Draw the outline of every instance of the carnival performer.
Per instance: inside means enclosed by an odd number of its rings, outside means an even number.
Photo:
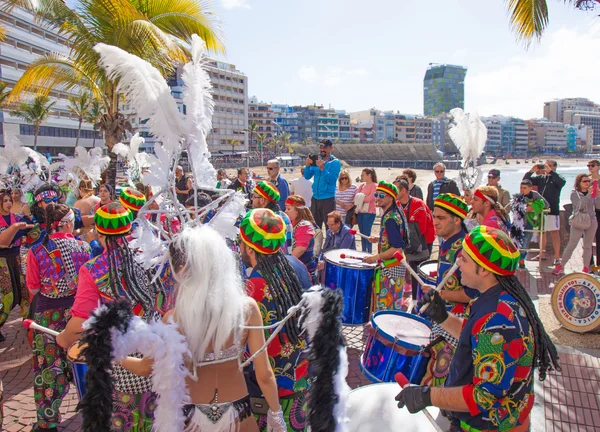
[[[429,303],[426,314],[460,342],[450,365],[450,372],[444,387],[413,386],[404,388],[396,398],[399,408],[406,406],[409,412],[415,413],[429,406],[435,406],[450,412],[454,431],[486,430],[526,432],[530,425],[530,415],[534,402],[533,382],[534,378],[534,368],[538,368],[540,380],[544,380],[548,371],[554,368],[559,371],[557,351],[544,329],[529,295],[515,276],[520,256],[519,252],[509,237],[503,231],[482,225],[473,229],[463,240],[463,252],[459,260],[462,283],[478,290],[481,295],[469,305],[464,320],[448,313],[445,302],[436,291],[422,299],[422,304]]]
[[[79,181],[78,190],[78,198],[73,207],[79,209],[83,215],[92,215],[95,213],[95,209],[100,202],[100,198],[95,195],[94,187],[92,181],[88,179],[83,179]]]
[[[22,191],[18,188],[13,188],[11,193],[12,193],[13,206],[11,211],[17,216],[20,217],[24,216],[29,218],[31,215],[31,211],[29,206],[27,202],[23,200],[24,197]]]
[[[46,225],[49,236],[45,237],[44,241],[33,246],[28,252],[27,267],[27,287],[32,298],[36,295],[34,321],[40,325],[56,331],[63,331],[69,318],[77,286],[79,269],[91,258],[89,245],[73,237],[75,213],[66,205],[50,203],[46,209]],[[56,431],[61,419],[59,408],[70,387],[70,364],[63,349],[57,345],[54,337],[42,332],[34,332],[33,350],[34,399],[36,406],[37,421],[34,431]]]
[[[456,263],[462,252],[462,245],[466,232],[463,222],[468,212],[468,206],[460,197],[449,193],[441,193],[435,201],[433,213],[435,230],[438,236],[442,238],[439,250],[437,273],[437,282],[440,283],[452,266]],[[443,386],[448,376],[451,360],[458,344],[458,340],[442,329],[437,323],[433,322],[432,327],[431,340],[432,346],[430,350],[431,357],[424,377],[421,385]],[[470,294],[474,296],[479,292],[463,287],[459,269],[449,279],[441,289],[440,295],[446,302],[448,311],[459,317],[463,317],[467,305],[471,299]],[[425,293],[429,293],[432,288],[426,285],[422,288]]]
[[[0,313],[0,330],[6,321],[11,311],[16,305],[20,306],[22,318],[28,317],[29,308],[29,299],[21,266],[20,246],[22,237],[26,235],[32,226],[18,218],[11,212],[12,206],[12,198],[9,190],[0,190]],[[0,343],[6,338],[0,332]]]
[[[293,229],[293,236],[291,254],[300,260],[306,267],[313,281],[316,281],[316,274],[318,262],[316,258],[321,248],[321,244],[317,248],[317,244],[322,242],[322,234],[316,225],[310,209],[306,206],[303,198],[296,195],[290,195],[286,201],[286,213],[292,223]]]
[[[160,317],[163,306],[164,294],[159,280],[154,280],[135,259],[134,253],[129,246],[127,238],[132,228],[132,213],[119,203],[114,202],[97,210],[95,217],[96,229],[99,235],[99,240],[104,248],[104,252],[86,263],[80,270],[77,291],[71,313],[72,317],[56,340],[61,347],[66,348],[78,340],[82,330],[82,325],[99,303],[105,303],[120,298],[127,298],[132,302],[133,313],[147,321]],[[151,391],[151,383],[149,379],[137,376],[114,364],[112,375],[115,382],[115,391],[113,402],[112,431],[126,432],[133,431],[151,431],[156,397]]]
[[[127,209],[131,211],[134,220],[136,219],[139,211],[143,206],[146,202],[145,194],[141,192],[132,188],[125,188],[120,191],[119,200],[120,204]]]
[[[298,304],[301,299],[302,289],[293,268],[285,258],[280,249],[285,240],[285,224],[282,218],[268,209],[255,209],[248,212],[240,223],[241,253],[245,266],[253,268],[245,287],[248,294],[258,302],[265,327],[285,318],[289,308]],[[308,372],[308,362],[304,352],[308,346],[304,336],[300,334],[297,317],[292,317],[278,336],[273,339],[268,348],[269,361],[274,370],[279,392],[279,397],[288,431],[304,431],[306,426],[305,400],[310,383]],[[247,379],[251,396],[261,397],[257,384],[257,378],[253,372],[249,371]],[[260,429],[264,431],[267,425],[265,413],[256,412]],[[265,336],[270,336],[273,330],[265,330]]]
[[[477,216],[481,224],[496,229],[500,229],[509,235],[510,227],[510,221],[506,212],[501,206],[498,201],[498,190],[492,186],[479,186],[473,194],[472,207],[473,214]]]
[[[281,249],[284,254],[291,253],[292,249],[293,228],[290,219],[285,212],[280,210],[279,205],[280,199],[280,195],[277,189],[273,184],[260,180],[254,188],[252,196],[252,208],[267,208],[271,210],[282,218],[286,225],[286,240]]]
[[[107,205],[112,202],[114,198],[114,194],[113,189],[109,184],[106,183],[99,186],[98,191],[98,195],[100,199],[99,203],[94,207],[94,213],[100,208],[105,205]]]
[[[406,218],[403,211],[399,210],[396,203],[396,198],[399,192],[396,186],[385,181],[379,181],[375,194],[376,206],[382,209],[380,236],[372,236],[368,239],[372,243],[378,243],[378,254],[368,256],[363,260],[368,263],[375,263],[392,259],[397,251],[402,251],[405,247]],[[405,270],[401,265],[382,269],[379,283],[375,282],[373,309],[378,310],[400,310],[402,306],[402,297],[405,280]]]

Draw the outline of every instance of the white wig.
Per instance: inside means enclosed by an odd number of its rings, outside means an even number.
[[[175,318],[186,337],[194,362],[202,361],[209,348],[213,351],[218,361],[220,351],[230,346],[224,346],[233,336],[233,343],[239,343],[241,327],[244,323],[247,298],[234,254],[220,234],[209,226],[204,225],[197,227],[187,227],[177,236],[170,249],[179,255],[182,262],[171,255],[171,262],[177,283],[175,305]],[[176,267],[183,264],[181,269]]]

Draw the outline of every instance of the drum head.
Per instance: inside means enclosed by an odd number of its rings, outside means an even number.
[[[323,254],[324,260],[337,266],[355,268],[374,268],[377,264],[369,264],[362,261],[363,257],[371,256],[372,254],[365,252],[348,249],[336,249],[327,251]],[[341,258],[343,254],[345,257]]]
[[[401,390],[397,383],[384,383],[364,386],[351,391],[348,399],[347,414],[349,418],[348,427],[348,432],[364,432],[368,431],[385,432],[395,432],[399,431],[406,432],[420,432],[437,431],[423,413],[410,414],[406,408],[399,409],[394,398]],[[448,421],[439,414],[439,410],[434,407],[428,407],[427,409],[439,425],[443,428],[448,425]]]
[[[560,324],[571,331],[580,333],[591,332],[600,332],[600,282],[598,278],[588,274],[582,273],[573,273],[563,277],[557,281],[552,294],[551,301],[553,311]]]
[[[431,330],[428,323],[424,319],[417,316],[397,311],[382,311],[376,313],[372,319],[372,325],[379,335],[383,336],[390,341],[398,340],[401,345],[411,348],[417,351],[424,345],[428,344],[430,340]]]
[[[437,280],[437,276],[438,264],[437,260],[429,260],[422,263],[418,266],[419,273],[423,278],[430,282],[433,282],[434,285]],[[435,276],[431,275],[435,273]]]

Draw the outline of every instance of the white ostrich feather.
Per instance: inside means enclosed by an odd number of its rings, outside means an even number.
[[[118,144],[115,144],[112,150],[113,153],[125,159],[127,159],[129,154],[129,146],[125,144],[121,143],[116,143]]]
[[[173,163],[172,154],[164,149],[164,148],[159,142],[154,145],[155,155],[147,154],[145,156],[145,163],[144,167],[148,168],[148,172],[143,174],[143,180],[144,184],[148,184],[154,188],[167,188],[169,184],[169,168]]]
[[[50,165],[48,161],[44,156],[28,147],[23,146],[22,142],[15,135],[6,135],[4,138],[5,145],[0,152],[0,179],[9,187],[18,188],[26,192],[33,190],[40,186],[44,183],[44,169],[48,169]]]
[[[453,118],[454,123],[450,125],[449,132],[450,137],[457,147],[462,157],[465,166],[471,161],[475,166],[477,161],[484,149],[487,138],[487,128],[480,119],[477,113],[472,113],[469,119],[462,109],[455,108],[450,111],[450,114]]]
[[[158,70],[149,63],[134,55],[130,54],[119,48],[103,44],[96,44],[94,50],[100,54],[100,63],[110,77],[119,79],[118,90],[126,95],[128,103],[136,108],[138,117],[149,119],[147,123],[152,133],[172,155],[176,152],[183,134],[183,122],[175,101],[171,95],[171,90]]]
[[[245,206],[246,202],[244,195],[240,192],[235,192],[227,201],[214,217],[210,220],[209,225],[222,235],[224,237],[231,239],[236,239],[239,233],[239,229],[235,224],[239,217],[246,214]]]
[[[168,250],[166,245],[154,231],[147,220],[143,219],[139,219],[138,227],[132,233],[133,239],[129,241],[130,248],[138,251],[134,259],[147,270],[153,269],[159,266],[162,270],[162,266],[168,262]]]
[[[80,146],[75,148],[75,157],[69,157],[63,154],[58,154],[63,160],[63,165],[66,173],[72,173],[74,177],[84,180],[91,180],[93,184],[100,180],[102,171],[108,166],[110,159],[108,156],[102,156],[102,148],[93,148],[88,151],[83,147]]]

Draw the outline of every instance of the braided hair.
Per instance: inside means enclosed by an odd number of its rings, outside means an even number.
[[[275,305],[277,320],[279,321],[285,318],[289,309],[290,308],[297,305],[301,300],[302,294],[302,289],[297,274],[287,259],[281,251],[277,251],[276,253],[267,255],[256,252],[256,268],[267,284]],[[286,332],[291,343],[295,346],[299,340],[301,332],[297,317],[293,316],[288,322],[286,326]],[[283,343],[282,335],[280,334],[280,341]]]
[[[507,276],[501,276],[495,275],[502,289],[514,297],[524,310],[534,335],[535,351],[533,355],[532,368],[539,368],[539,377],[542,382],[545,378],[548,370],[552,370],[561,371],[557,349],[547,334],[528,293],[527,293],[515,275]]]
[[[498,202],[499,198],[499,194],[497,188],[493,186],[481,186],[477,189],[484,195],[491,198],[494,202],[491,207],[503,221],[507,226],[510,226],[510,220],[508,214],[502,205]]]
[[[58,222],[66,215],[71,211],[70,207],[64,204],[59,204],[49,203],[45,210],[45,216],[46,230],[48,235],[44,237],[43,243],[44,247],[48,242],[50,234],[54,233],[55,229],[54,222]]]

